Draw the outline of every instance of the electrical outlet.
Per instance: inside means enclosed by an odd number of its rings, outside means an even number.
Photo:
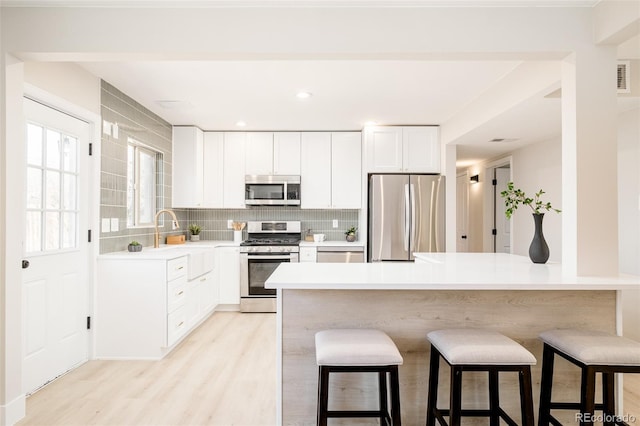
[[[333,228],[338,228],[338,220],[334,219],[333,222]]]
[[[172,230],[175,230],[179,228],[178,225],[177,221],[173,220],[172,221]]]
[[[233,220],[228,220],[227,223],[227,229],[231,229],[234,227],[232,226]]]

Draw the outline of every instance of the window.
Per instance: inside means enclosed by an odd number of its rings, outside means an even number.
[[[78,247],[78,161],[78,141],[76,137],[54,129],[30,121],[27,125],[27,163],[26,228],[25,253],[48,252],[64,249],[73,249]]]
[[[127,227],[146,227],[153,226],[155,213],[163,207],[162,188],[162,153],[141,144],[130,137],[128,142],[127,185]]]

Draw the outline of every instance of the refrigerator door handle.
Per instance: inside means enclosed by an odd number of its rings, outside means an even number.
[[[404,222],[405,229],[403,243],[404,248],[408,253],[409,247],[410,222],[410,202],[409,187],[409,183],[404,185],[405,209],[405,224]]]
[[[415,246],[416,230],[417,226],[416,225],[416,207],[415,188],[415,184],[410,184],[410,193],[411,215],[411,220],[410,224],[411,228],[410,250],[414,250]]]

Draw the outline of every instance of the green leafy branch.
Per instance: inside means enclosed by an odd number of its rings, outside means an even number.
[[[560,214],[561,210],[553,208],[550,202],[543,202],[540,198],[545,192],[541,189],[537,192],[535,194],[534,198],[527,197],[525,193],[520,189],[515,189],[513,181],[507,184],[507,190],[500,192],[501,196],[504,198],[506,207],[505,214],[508,219],[510,219],[514,212],[518,207],[521,204],[529,206],[532,210],[534,214],[541,214],[541,210],[552,211]]]

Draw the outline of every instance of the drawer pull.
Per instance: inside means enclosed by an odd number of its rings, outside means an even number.
[[[201,282],[208,280],[207,279],[203,277],[203,278],[200,279]]]
[[[176,268],[176,270],[180,270],[184,268],[184,266],[178,266],[180,267]]]
[[[176,294],[178,295],[176,296],[179,296],[183,294],[185,292],[182,290]]]
[[[177,328],[179,328],[183,326],[184,322],[185,321],[182,321],[178,324]]]

